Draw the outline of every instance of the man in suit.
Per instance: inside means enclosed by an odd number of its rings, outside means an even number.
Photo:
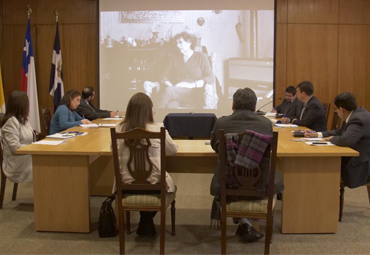
[[[357,107],[357,103],[353,94],[349,92],[345,92],[336,96],[334,102],[338,116],[343,120],[342,126],[337,130],[315,133],[306,133],[306,137],[325,137],[324,139],[329,141],[339,146],[347,146],[361,153],[358,157],[342,157],[342,163],[341,176],[344,184],[350,188],[355,188],[366,184],[370,182],[370,114],[367,110],[361,107]]]
[[[89,120],[93,120],[98,118],[102,118],[113,117],[116,115],[116,112],[104,110],[101,110],[93,105],[93,101],[95,96],[95,92],[93,88],[91,87],[87,87],[82,90],[82,99],[76,111],[79,115]]]
[[[300,114],[299,118],[295,118],[291,120],[290,118],[286,118],[281,121],[284,123],[288,123],[290,122],[297,125],[306,127],[319,132],[327,130],[327,126],[325,114],[325,110],[321,102],[313,95],[314,91],[314,87],[312,83],[308,81],[303,81],[297,85],[297,95],[298,99],[303,102],[303,108]]]
[[[284,114],[286,118],[292,119],[299,118],[302,110],[303,104],[300,100],[296,98],[296,88],[292,86],[290,86],[286,88],[285,93],[285,97],[282,103],[276,107],[274,112]]]
[[[226,133],[240,133],[247,129],[258,133],[272,135],[273,131],[271,122],[266,118],[255,114],[257,99],[255,92],[249,88],[245,88],[243,89],[238,89],[233,96],[232,114],[228,116],[224,116],[218,119],[215,124],[211,136],[211,145],[214,151],[218,153],[219,151],[219,130],[224,129]],[[255,241],[263,237],[263,235],[253,228],[247,219],[238,220],[240,224],[237,232],[241,237],[243,241],[249,241],[247,242]],[[213,176],[210,189],[211,195],[217,197],[220,189],[219,177],[220,171],[219,165],[218,165]],[[276,171],[275,188],[274,193],[278,193],[282,191],[284,187],[281,178]],[[264,164],[261,169],[267,169],[267,172],[263,170],[262,177],[262,183],[267,183],[268,179],[268,162],[266,162],[266,168]],[[216,200],[215,198],[213,209],[215,206]]]

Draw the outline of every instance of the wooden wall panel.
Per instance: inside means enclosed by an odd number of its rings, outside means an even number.
[[[288,3],[287,5],[288,0],[276,0],[277,2],[277,12],[276,10],[277,16],[277,23],[287,23],[288,21],[288,13],[287,9],[288,7]]]
[[[287,84],[296,86],[295,85],[304,80],[310,81],[314,84],[315,90],[315,94],[321,101],[332,102],[337,92],[337,75],[338,31],[338,25],[314,25],[288,24],[288,41],[287,64]]]
[[[288,0],[288,22],[291,23],[329,23],[334,24],[338,23],[338,0],[299,0],[301,1],[293,0]]]
[[[368,0],[339,0],[339,23],[342,24],[370,24],[370,1]]]
[[[38,0],[37,5],[38,12],[37,23],[40,24],[51,24],[55,23],[55,17],[54,10],[57,10],[59,14],[59,18],[60,24],[74,24],[89,23],[90,19],[91,11],[90,13],[91,5],[91,0],[66,0],[62,1],[58,0],[47,0],[49,1],[42,0]]]
[[[37,74],[38,94],[39,103],[40,107],[49,107],[52,113],[54,110],[53,101],[53,97],[49,93],[49,88],[51,69],[52,54],[56,30],[56,25],[43,25],[37,27],[37,41],[36,45],[37,55],[36,70]],[[62,53],[62,60],[64,61],[63,50],[63,45],[61,45]],[[62,66],[64,67],[64,62]]]
[[[98,21],[98,0],[89,0],[90,10],[90,15],[89,22],[92,23],[97,23]]]
[[[3,75],[3,82],[5,101],[8,98],[12,91],[16,90],[20,90],[21,75],[22,61],[22,56],[24,40],[26,30],[26,26],[22,25],[16,25],[12,26],[3,26],[3,39],[4,37],[3,43],[4,51],[2,52],[3,56],[3,63],[2,67]],[[34,38],[34,34],[32,34],[32,38]]]
[[[370,25],[340,25],[339,30],[339,45],[338,74],[338,92],[344,92],[348,91],[353,93],[356,97],[359,106],[363,106],[370,111],[370,32]]]
[[[89,25],[88,45],[89,51],[87,55],[87,62],[86,64],[88,65],[87,70],[87,85],[85,86],[92,86],[96,92],[96,95],[94,101],[94,105],[98,106],[99,104],[98,73],[98,61],[99,63],[98,54],[98,44],[97,39],[99,35],[98,29],[96,24]]]
[[[287,58],[286,60],[287,52],[287,24],[277,24],[276,47],[276,58],[275,63],[276,67],[275,80],[275,106],[280,104],[283,101],[277,98],[283,98],[285,94],[285,89],[287,86],[287,76],[286,78],[287,72]]]
[[[36,5],[37,0],[3,0],[3,8],[4,10],[3,15],[4,13],[3,19],[4,25],[6,25],[13,24],[11,25],[20,24],[26,24],[27,22],[27,15],[26,8],[28,4],[31,8],[32,10],[31,19],[31,23],[35,23],[36,22],[37,12],[37,3]]]
[[[81,90],[86,86],[91,86],[91,70],[96,63],[88,63],[88,59],[89,54],[93,54],[96,52],[96,48],[92,50],[89,46],[91,45],[90,34],[90,25],[64,25],[60,27],[60,36],[63,54],[63,70],[65,91],[72,89],[76,89]]]

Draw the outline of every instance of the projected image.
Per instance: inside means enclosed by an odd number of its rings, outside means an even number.
[[[145,11],[100,11],[100,77],[101,105],[110,108],[118,100],[128,102],[129,98],[137,92],[144,92],[152,98],[155,108],[161,111],[168,109],[188,110],[196,112],[225,109],[230,110],[233,93],[240,87],[250,87],[254,89],[259,99],[257,107],[272,100],[273,90],[273,57],[274,35],[274,10],[261,10],[257,9],[247,10],[167,10]]]

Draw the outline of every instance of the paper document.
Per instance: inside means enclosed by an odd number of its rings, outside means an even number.
[[[295,124],[275,124],[275,126],[280,127],[289,127],[296,128],[299,126]]]
[[[99,123],[99,127],[114,127],[117,125],[115,124],[105,124]]]
[[[46,136],[47,138],[62,139],[67,139],[76,137],[76,135],[74,134],[63,134],[57,133],[55,134]]]
[[[263,116],[268,117],[275,117],[276,115],[276,113],[267,113]]]
[[[94,124],[81,124],[80,126],[84,128],[98,128],[98,124],[92,123]]]
[[[323,139],[321,138],[298,138],[296,139],[290,139],[291,141],[300,142],[305,142],[312,141],[310,142],[315,141],[323,141]]]
[[[66,140],[58,141],[44,140],[40,140],[42,141],[35,142],[32,144],[36,144],[49,145],[58,145],[66,142]]]
[[[122,120],[124,119],[119,117],[116,117],[112,118],[105,118],[102,120]]]
[[[314,142],[305,142],[306,144],[316,146],[334,146],[336,145],[328,141],[324,142],[327,144],[314,144]]]

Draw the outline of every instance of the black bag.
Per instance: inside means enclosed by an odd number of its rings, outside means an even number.
[[[113,195],[109,197],[103,202],[101,207],[99,219],[98,226],[99,237],[103,238],[104,237],[114,237],[118,234],[116,222],[116,219],[114,211],[112,207],[112,203],[116,197]]]

